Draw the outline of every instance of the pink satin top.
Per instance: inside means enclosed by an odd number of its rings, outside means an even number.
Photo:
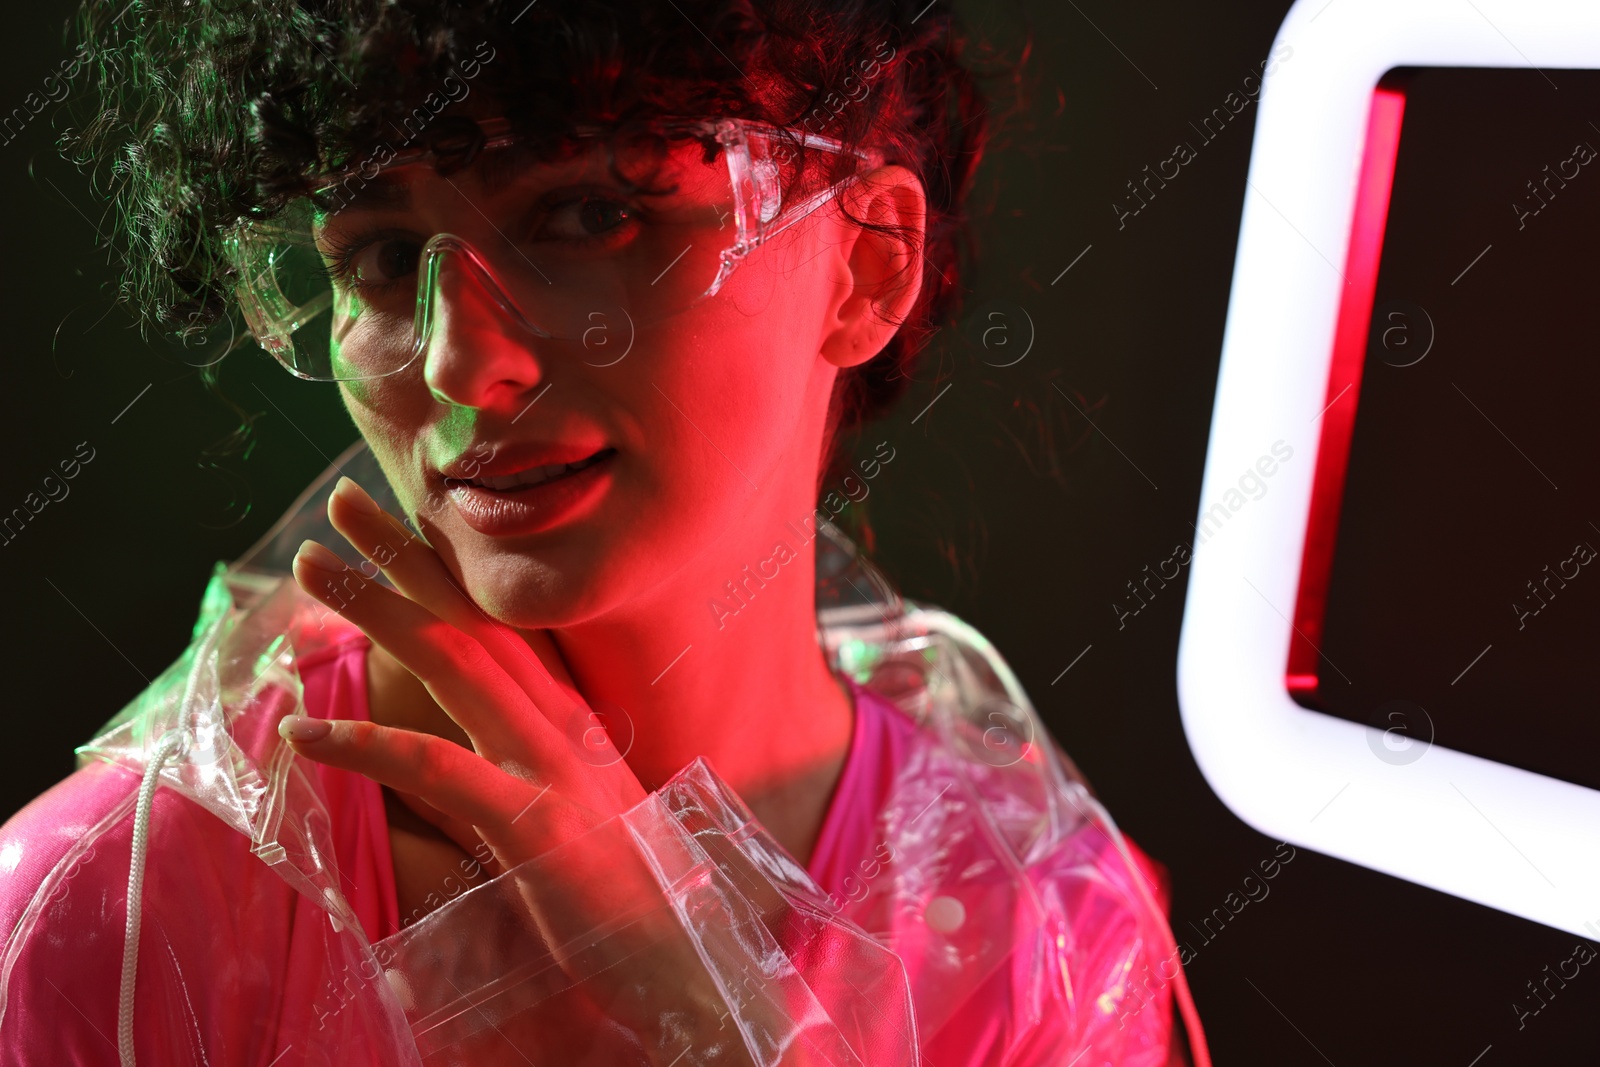
[[[190,1019],[194,1033],[157,1038],[205,1043],[221,1064],[239,1062],[227,1050],[257,1047],[263,1032],[316,1033],[327,997],[303,995],[326,984],[328,913],[264,868],[243,834],[170,788],[156,792],[152,825],[161,828],[146,868],[146,946],[139,955],[141,1016]],[[0,1067],[33,1067],[43,1055],[50,1062],[115,1065],[118,965],[123,958],[122,919],[108,924],[98,917],[120,904],[129,868],[133,771],[95,760],[38,798],[0,828],[0,931],[11,931],[30,903],[46,907],[58,936],[28,939],[20,955],[0,961],[0,971],[10,970]],[[899,772],[918,748],[919,725],[893,704],[852,682],[854,717],[851,746],[807,869],[820,887],[841,903],[856,899],[878,869],[874,851],[885,838],[877,823]],[[381,786],[358,774],[305,761],[326,797],[337,868],[347,901],[371,942],[395,934],[401,922]],[[299,659],[306,712],[322,718],[370,719],[365,681],[368,638],[356,631]],[[948,1067],[966,1067],[985,1061],[984,1049],[1006,1047],[1012,1012],[1005,1007],[1016,977],[1000,967],[943,1030],[972,1054],[947,1059]],[[193,1001],[166,1005],[161,969],[170,966],[165,939],[207,937],[223,961],[247,956],[250,996],[240,996],[239,981],[173,986]],[[41,882],[81,840],[94,842],[78,866],[90,871],[53,888],[48,902],[35,899]],[[1166,873],[1129,842],[1129,852],[1151,880],[1163,913],[1167,905]],[[227,912],[196,917],[175,901],[227,901]],[[67,1005],[87,1024],[73,1028],[58,1025]],[[1075,921],[1098,923],[1101,915],[1092,899]],[[1076,916],[1077,898],[1055,904]],[[1153,1015],[1138,1017],[1141,1024],[1160,1030]],[[107,819],[118,820],[106,833],[95,829]],[[1119,959],[1125,945],[1108,949]]]
[[[851,746],[807,869],[820,886],[842,903],[854,892],[863,873],[861,864],[870,864],[876,817],[918,726],[897,707],[851,681],[855,712]],[[381,786],[354,772],[316,765],[333,818],[337,854],[346,896],[373,942],[398,931],[401,920]],[[300,665],[306,714],[318,718],[370,720],[364,661],[371,641],[358,632],[302,658]]]

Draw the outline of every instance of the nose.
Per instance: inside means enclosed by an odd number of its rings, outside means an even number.
[[[542,357],[534,350],[542,335],[528,321],[485,259],[468,243],[445,233],[430,239],[419,265],[420,282],[414,336],[426,384],[439,402],[475,408],[518,405],[523,394],[540,386],[546,375]]]

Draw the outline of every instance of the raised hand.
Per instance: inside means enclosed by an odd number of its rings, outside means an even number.
[[[362,629],[374,644],[416,677],[473,747],[434,734],[359,721],[286,717],[279,731],[298,753],[319,762],[356,771],[389,787],[473,854],[485,843],[541,938],[555,963],[570,974],[570,994],[500,1021],[483,1038],[564,1057],[568,1042],[623,1041],[620,1047],[642,1049],[651,1063],[707,1067],[753,1063],[720,991],[626,826],[612,820],[646,799],[647,792],[613,747],[545,634],[521,632],[488,617],[457,583],[436,552],[346,477],[330,496],[329,514],[335,528],[394,584],[399,593],[366,578],[316,542],[304,542],[293,564],[300,588]],[[769,1033],[789,1032],[807,1012],[760,996],[739,1009],[747,1024]],[[783,1055],[784,1064],[809,1063],[808,1045],[800,1043]],[[422,972],[446,974],[447,960]],[[508,974],[527,961],[505,960]],[[467,993],[451,985],[444,996]]]
[[[345,566],[336,555],[311,540],[302,545],[293,565],[295,579],[306,592],[358,626],[380,648],[421,681],[437,704],[464,732],[472,748],[432,734],[363,722],[286,717],[279,730],[299,753],[324,764],[354,770],[408,796],[408,802],[472,852],[469,835],[485,842],[503,870],[572,839],[642,800],[647,792],[620,757],[595,758],[595,745],[608,746],[586,701],[566,677],[556,678],[533,646],[544,641],[546,657],[560,664],[544,633],[525,634],[487,616],[458,584],[437,553],[348,478],[341,478],[328,503],[333,526],[395,585],[398,593]]]

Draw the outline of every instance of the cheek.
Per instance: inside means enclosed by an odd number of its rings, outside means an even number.
[[[822,322],[827,302],[823,265],[808,243],[763,247],[735,271],[724,290],[684,315],[682,325],[662,339],[671,350],[662,372],[676,381],[678,394],[673,401],[693,420],[728,458],[759,484],[765,484],[757,472],[767,469],[780,451],[787,448],[806,411],[807,392],[818,369]]]
[[[577,569],[587,572],[592,608],[639,593],[749,527],[757,512],[757,495],[785,499],[794,495],[790,484],[812,480],[820,444],[807,428],[821,425],[828,394],[813,381],[818,364],[819,306],[801,291],[760,302],[748,281],[640,334],[634,352],[622,362],[588,378],[596,394],[612,405],[623,425],[620,447],[629,453],[626,479],[619,480],[617,497],[595,529]]]
[[[666,445],[659,454],[673,457],[678,468],[671,479],[681,488],[744,499],[781,464],[792,462],[797,430],[806,423],[808,387],[817,365],[816,314],[805,314],[809,302],[774,300],[756,309],[741,291],[734,300],[713,301],[692,310],[676,325],[662,332],[655,349],[662,358],[651,370],[648,394],[641,398],[648,406],[655,439]]]
[[[413,514],[424,502],[426,489],[414,450],[422,437],[429,397],[419,380],[412,382],[409,375],[398,375],[392,378],[374,381],[340,383],[340,391],[348,413],[408,514]]]

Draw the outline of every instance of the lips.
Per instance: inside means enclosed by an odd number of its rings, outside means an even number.
[[[611,481],[618,450],[606,446],[572,457],[533,464],[520,457],[539,454],[537,449],[521,448],[520,453],[502,452],[475,464],[468,460],[459,461],[450,468],[461,473],[453,476],[446,472],[445,491],[467,525],[481,534],[496,537],[523,536],[544,531],[574,516],[602,494]],[[552,450],[546,448],[538,458],[550,457]]]
[[[542,484],[568,474],[575,473],[616,454],[616,449],[607,447],[580,460],[570,463],[554,463],[531,467],[511,474],[495,475],[480,472],[477,477],[463,480],[470,484],[497,491],[510,491],[528,486]]]
[[[547,443],[533,442],[510,444],[479,443],[456,459],[438,466],[439,472],[447,482],[472,482],[515,475],[540,467],[552,467],[578,463],[591,458],[609,447],[602,441],[569,443]]]

